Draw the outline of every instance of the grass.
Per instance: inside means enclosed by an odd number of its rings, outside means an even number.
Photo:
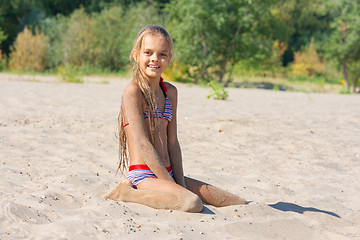
[[[328,82],[322,79],[299,79],[289,78],[291,79],[283,78],[259,77],[247,77],[235,76],[233,82],[228,87],[247,88],[252,88],[265,89],[277,91],[305,92],[326,93],[339,93],[343,87],[339,82],[332,81]]]
[[[74,71],[80,76],[90,76],[111,77],[130,77],[131,73],[130,69],[127,69],[119,71],[112,71],[108,69],[95,68],[95,67],[88,66],[85,66],[81,67],[69,67]],[[4,73],[21,75],[44,76],[54,76],[58,74],[58,69],[47,69],[43,72],[39,72],[26,70],[14,70],[4,69],[0,71],[2,73]]]

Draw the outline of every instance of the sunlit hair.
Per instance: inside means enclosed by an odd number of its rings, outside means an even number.
[[[143,28],[139,33],[134,43],[134,45],[130,55],[130,60],[132,64],[133,76],[133,80],[139,87],[141,91],[144,98],[144,103],[149,113],[149,116],[157,116],[157,113],[155,103],[155,96],[148,83],[147,76],[141,69],[137,62],[144,40],[145,36],[159,36],[164,37],[167,41],[169,45],[170,51],[170,58],[173,54],[173,41],[169,33],[163,28],[159,26],[154,25],[150,25]],[[117,173],[119,169],[123,172],[127,169],[129,162],[126,146],[126,136],[124,126],[124,111],[121,106],[118,118],[118,125],[119,147],[119,163]],[[149,121],[150,138],[151,142],[154,146],[154,131],[157,125],[158,118],[150,117],[146,119]]]

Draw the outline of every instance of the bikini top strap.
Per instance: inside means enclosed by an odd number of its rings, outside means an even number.
[[[163,92],[165,97],[167,97],[167,93],[166,95],[167,90],[166,86],[163,81],[163,79],[164,78],[160,77],[160,83],[159,83],[161,88]]]

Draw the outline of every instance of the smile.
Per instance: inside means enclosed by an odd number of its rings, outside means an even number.
[[[146,66],[151,69],[155,70],[160,68],[160,66],[150,65]]]

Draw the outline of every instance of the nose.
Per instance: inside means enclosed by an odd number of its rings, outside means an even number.
[[[158,62],[159,58],[157,54],[155,52],[153,55],[152,53],[151,60],[153,62]]]

